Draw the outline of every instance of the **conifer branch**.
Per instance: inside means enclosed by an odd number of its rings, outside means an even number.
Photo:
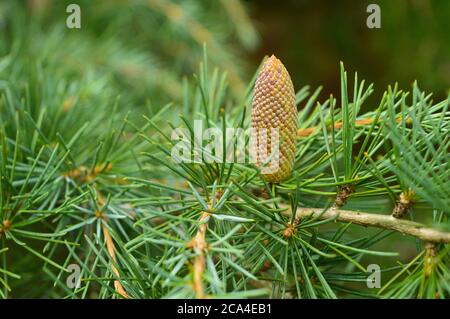
[[[296,212],[295,219],[299,221],[307,217],[317,218],[321,220],[336,218],[336,221],[355,224],[367,227],[373,227],[396,231],[406,235],[414,236],[426,242],[435,243],[450,243],[450,232],[446,232],[431,228],[423,224],[406,220],[400,220],[390,215],[385,215],[338,209],[334,207],[324,211],[322,208],[298,208]],[[290,216],[290,211],[285,214]]]
[[[306,85],[295,92],[288,70],[273,57],[264,60],[253,78],[247,73],[240,49],[253,49],[257,39],[241,1],[220,0],[201,7],[196,1],[149,0],[93,7],[83,3],[82,12],[90,11],[89,25],[102,25],[111,18],[116,22],[106,37],[99,28],[69,36],[56,32],[62,27],[58,12],[64,12],[65,5],[37,7],[18,4],[2,6],[2,15],[0,77],[0,298],[228,298],[450,298],[450,258],[449,109],[450,97],[436,101],[432,94],[421,91],[416,81],[407,92],[395,85],[387,87],[378,103],[368,102],[375,88],[354,74],[354,80],[349,80],[344,65],[340,64],[340,98],[320,99],[322,86],[312,91]],[[368,286],[369,271],[360,261],[361,254],[376,257],[381,272],[391,277],[380,290]],[[251,149],[271,152],[272,146],[278,146],[275,157],[282,172],[270,179],[263,159],[254,163]],[[395,251],[380,251],[373,248],[395,232],[408,235],[408,243],[397,242]],[[393,260],[403,248],[419,239],[423,249],[406,261],[403,257]],[[259,138],[255,149],[251,128],[278,129],[277,138]],[[405,218],[418,200],[421,208],[413,212],[428,221],[421,224]],[[83,266],[83,285],[70,273],[72,265]],[[194,78],[180,76],[198,68]],[[369,235],[355,225],[374,228]],[[26,268],[20,257],[26,253]],[[46,19],[34,19],[33,15],[43,15]],[[24,28],[31,19],[33,29]],[[153,51],[147,43],[158,43]],[[357,196],[350,209],[346,204]],[[253,79],[244,85],[242,77]],[[168,34],[176,41],[166,41]]]

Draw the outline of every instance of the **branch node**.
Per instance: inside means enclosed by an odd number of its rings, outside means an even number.
[[[338,192],[333,206],[336,208],[340,208],[340,207],[344,206],[347,201],[348,197],[355,191],[353,186],[351,185],[344,185],[340,187]]]
[[[431,274],[433,270],[436,263],[435,259],[437,252],[436,246],[435,244],[430,242],[426,242],[425,245],[424,269],[424,274],[425,278],[428,278]]]
[[[286,238],[290,238],[294,234],[296,230],[296,226],[295,222],[293,223],[288,223],[285,228],[283,232],[283,236]]]
[[[11,221],[7,219],[5,219],[0,226],[0,237],[7,231],[11,228]]]
[[[412,206],[414,201],[413,201],[415,194],[415,192],[410,188],[405,191],[403,191],[400,195],[396,205],[393,210],[392,215],[393,217],[398,218],[402,218],[409,210]]]
[[[111,163],[106,163],[108,164],[101,164],[97,165],[91,169],[90,169],[83,165],[72,170],[64,173],[63,176],[71,178],[75,180],[80,183],[84,183],[89,182],[93,180],[100,174],[105,171],[109,171],[113,168]]]
[[[208,226],[208,221],[211,213],[204,211],[201,216],[199,221],[200,225],[194,238],[188,243],[188,246],[198,253],[195,257],[193,264],[193,288],[195,295],[197,299],[205,299],[205,294],[203,284],[203,279],[202,279],[206,264],[205,256],[205,252],[208,247],[206,240],[206,233]]]

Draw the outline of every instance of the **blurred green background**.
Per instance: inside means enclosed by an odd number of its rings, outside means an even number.
[[[264,56],[274,53],[283,61],[290,72],[297,89],[305,85],[324,86],[321,97],[326,98],[331,93],[339,97],[339,61],[343,61],[350,72],[358,70],[360,77],[376,84],[371,103],[375,103],[386,86],[398,82],[401,88],[408,89],[415,79],[423,90],[434,93],[435,98],[445,98],[450,87],[450,1],[444,0],[313,1],[309,0],[272,1],[268,0],[205,0],[199,1],[153,0],[73,1],[37,0],[17,1],[1,0],[0,5],[1,56],[23,52],[33,62],[59,66],[66,74],[69,69],[74,76],[113,76],[119,92],[141,103],[150,98],[155,102],[167,102],[181,97],[181,78],[196,72],[202,53],[202,43],[206,41],[211,63],[227,71],[233,93],[240,95]],[[66,8],[72,2],[81,6],[81,29],[69,29],[65,26]],[[367,6],[376,2],[381,8],[381,29],[370,29],[366,26]]]
[[[416,79],[423,90],[434,93],[436,98],[445,98],[450,87],[450,0],[429,0],[329,1],[295,0],[283,1],[279,4],[268,0],[250,1],[250,12],[261,35],[262,40],[259,47],[250,57],[256,62],[266,53],[274,52],[283,60],[290,71],[297,87],[307,84],[324,86],[323,95],[339,94],[339,61],[343,61],[349,71],[357,71],[361,77],[375,84],[375,98],[390,84],[399,83],[400,88],[409,89],[412,82]],[[381,11],[381,29],[369,29],[366,25],[366,20],[370,13],[366,12],[367,6],[372,3],[379,4]]]

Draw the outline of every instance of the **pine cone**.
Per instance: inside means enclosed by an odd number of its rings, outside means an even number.
[[[254,162],[261,170],[267,181],[273,183],[279,183],[289,176],[292,170],[296,151],[297,111],[295,104],[295,94],[293,85],[290,76],[283,64],[273,54],[263,65],[255,84],[252,106],[252,138],[251,151]],[[271,129],[276,129],[272,131],[278,134],[271,134]],[[278,151],[276,151],[276,143],[278,142]],[[275,163],[277,166],[271,166]]]

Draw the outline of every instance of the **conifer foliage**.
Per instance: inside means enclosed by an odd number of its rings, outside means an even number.
[[[67,31],[43,28],[46,17],[31,21],[17,13],[15,19],[4,17],[5,27],[0,38],[0,298],[218,298],[222,297],[319,298],[365,297],[370,298],[450,298],[450,166],[449,162],[450,98],[436,102],[429,93],[422,92],[416,82],[407,92],[394,85],[387,88],[378,104],[362,112],[374,88],[354,74],[350,86],[347,71],[340,65],[341,96],[319,101],[320,90],[305,86],[294,92],[286,69],[273,56],[262,61],[262,73],[269,64],[280,69],[284,85],[278,86],[280,95],[265,106],[269,112],[282,111],[276,121],[283,132],[282,143],[288,143],[286,173],[275,179],[267,178],[255,163],[205,160],[220,154],[202,149],[204,157],[195,162],[175,162],[171,151],[178,142],[171,137],[175,128],[184,128],[190,136],[196,136],[194,121],[201,121],[204,128],[220,128],[225,149],[238,142],[226,136],[226,128],[246,129],[269,118],[258,112],[259,72],[242,88],[240,75],[231,69],[231,51],[221,51],[217,42],[203,47],[203,56],[194,77],[174,80],[180,88],[159,82],[170,93],[160,96],[150,65],[151,57],[142,50],[129,50],[111,40],[97,46],[98,52],[88,50],[95,46],[87,36],[71,35],[64,39]],[[139,15],[145,9],[154,20],[175,18],[177,3],[159,0],[137,5],[131,13]],[[195,34],[184,33],[179,25],[179,43],[197,48]],[[199,22],[187,17],[176,21],[197,32]],[[171,79],[174,74],[162,68],[161,78]],[[105,4],[103,15],[113,14]],[[215,63],[220,50],[225,56]],[[174,101],[164,105],[169,94]],[[198,152],[195,141],[192,156]],[[19,12],[13,4],[8,10]]]

